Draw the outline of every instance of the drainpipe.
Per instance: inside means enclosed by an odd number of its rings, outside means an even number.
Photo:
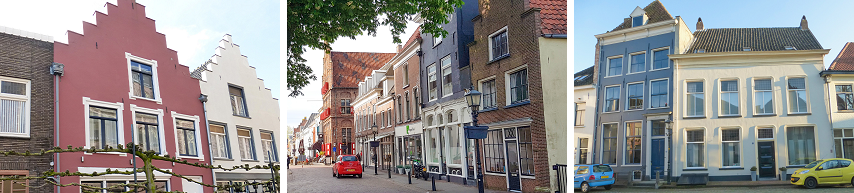
[[[828,74],[828,75],[824,77],[825,84],[825,88],[827,95],[826,101],[827,105],[826,105],[828,112],[830,122],[831,130],[830,135],[831,135],[830,139],[834,139],[833,129],[836,128],[833,126],[832,111],[832,107],[830,101],[831,96],[829,92],[830,90],[830,84],[829,84],[831,77],[832,76]],[[835,141],[831,144],[833,144],[833,151],[835,154],[838,149],[837,149]]]
[[[55,118],[54,122],[55,136],[54,134],[55,142],[55,146],[59,147],[60,142],[59,141],[59,117],[60,119],[59,112],[59,81],[64,73],[64,64],[54,62],[50,67],[50,74],[54,75],[54,83],[55,91],[54,96],[55,104],[54,109],[55,113],[54,118]],[[58,172],[60,168],[59,166],[60,162],[60,153],[54,153],[55,164],[54,165],[54,171]],[[61,184],[60,179],[57,175],[54,178],[58,184]],[[59,193],[61,192],[60,188],[55,188],[56,192]]]
[[[205,119],[205,126],[207,131],[207,135],[209,150],[209,154],[211,165],[213,165],[213,160],[211,142],[210,130],[209,123],[209,119],[207,114],[206,103],[208,101],[207,96],[208,95],[200,94],[199,99],[203,104],[203,107]],[[212,179],[213,184],[216,184],[216,175],[214,169],[211,169]],[[270,160],[272,164],[272,159],[270,159]]]

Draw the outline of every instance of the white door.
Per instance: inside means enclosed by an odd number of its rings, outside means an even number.
[[[196,192],[201,193],[204,191],[202,185],[189,181],[185,179],[182,179],[182,185],[183,189],[182,191],[190,193],[194,193]],[[194,180],[200,182],[202,182],[202,177],[200,176],[184,176],[186,177]]]

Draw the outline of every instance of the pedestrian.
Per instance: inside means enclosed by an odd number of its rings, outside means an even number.
[[[361,155],[360,157],[361,153],[360,153],[356,155],[357,161],[361,161]]]
[[[291,160],[291,156],[289,154],[288,156],[287,161],[288,165],[287,163],[287,169],[289,169],[290,164]]]

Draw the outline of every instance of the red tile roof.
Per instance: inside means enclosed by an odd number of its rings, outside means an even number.
[[[648,18],[647,25],[655,23],[674,19],[666,9],[660,1],[656,0],[651,3],[642,9],[645,11]],[[632,27],[632,22],[630,16],[629,18],[624,18],[624,22],[612,30],[610,31],[615,31]]]
[[[337,52],[333,51],[330,53],[333,70],[332,68],[332,75],[333,87],[358,87],[358,83],[371,74],[373,70],[376,70],[380,68],[392,58],[397,53],[380,53],[358,52]]]
[[[411,43],[415,42],[415,40],[420,38],[420,26],[416,28],[415,32],[411,36],[406,42],[403,47],[404,49],[410,45]]]
[[[828,70],[845,71],[854,71],[854,42],[847,42],[843,48],[838,55],[831,64]]]
[[[542,34],[567,34],[567,0],[531,0],[530,3],[531,7],[540,8],[541,28]]]

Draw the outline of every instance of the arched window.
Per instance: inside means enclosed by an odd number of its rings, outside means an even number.
[[[454,121],[453,111],[449,111],[447,114],[447,122],[449,123],[453,123]]]
[[[405,97],[406,112],[406,116],[407,120],[411,120],[411,110],[409,94],[410,93],[406,92],[404,97]]]
[[[420,93],[419,94],[418,89],[416,86],[413,91],[414,95],[415,111],[414,113],[416,118],[420,118],[421,102],[419,97]]]
[[[396,115],[400,118],[397,119],[399,124],[400,123],[402,122],[403,115],[402,117],[403,113],[403,109],[402,102],[400,96],[398,96],[398,111],[397,109],[398,115]]]
[[[391,109],[389,109],[387,110],[388,114],[388,118],[387,122],[388,120],[388,125],[391,126],[392,124],[392,117],[391,119],[392,114]]]

